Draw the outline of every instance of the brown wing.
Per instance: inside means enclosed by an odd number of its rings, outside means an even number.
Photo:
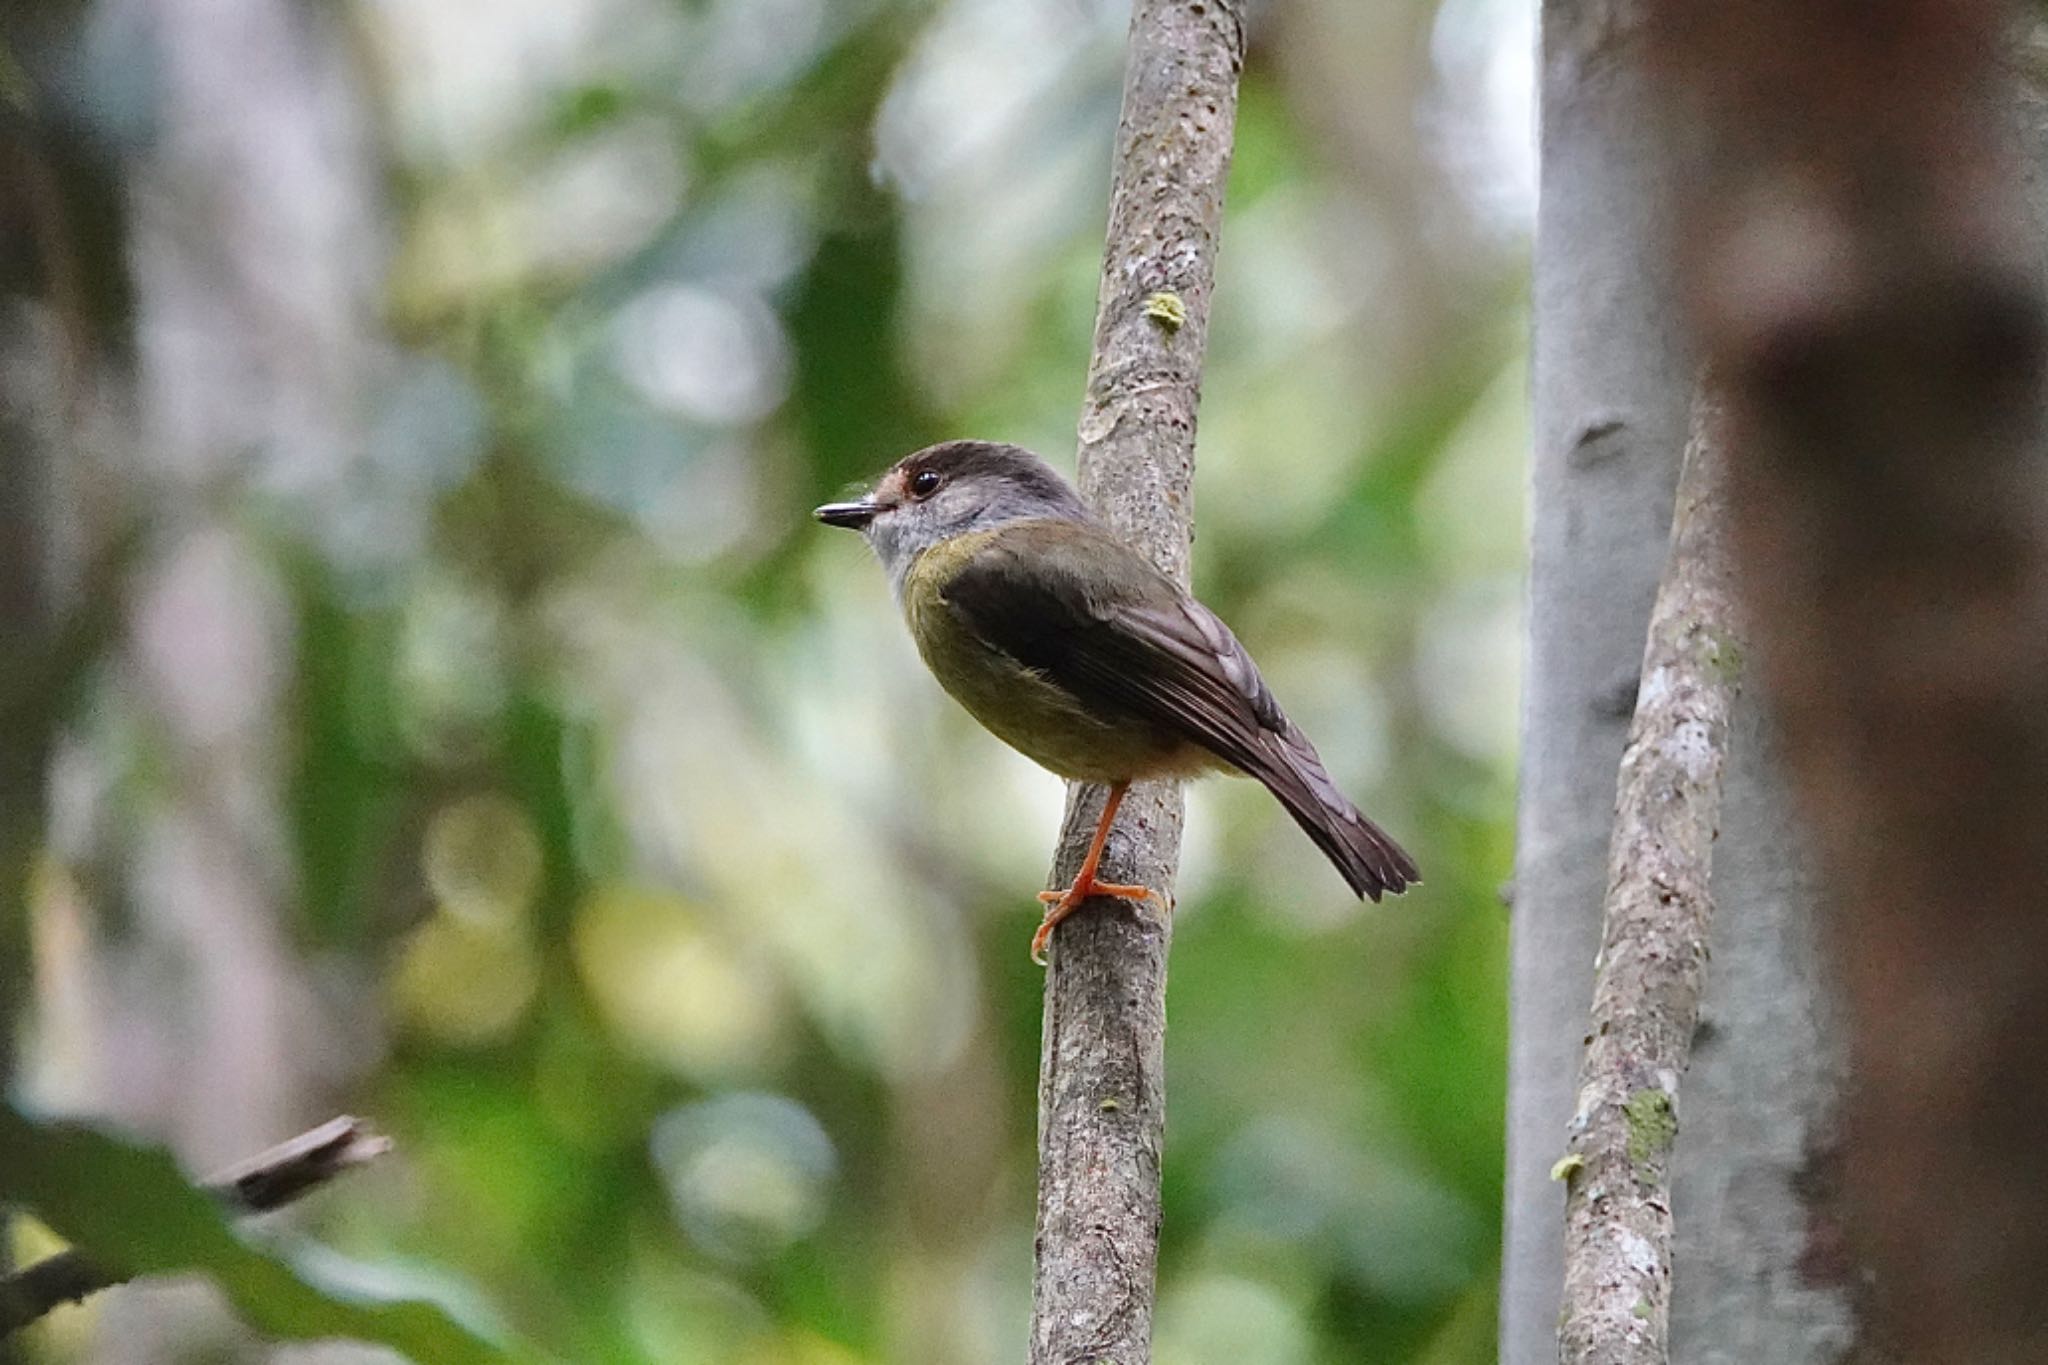
[[[976,636],[1074,696],[1092,711],[1116,715],[1191,740],[1266,785],[1359,894],[1375,899],[1420,879],[1414,863],[1396,843],[1364,817],[1332,782],[1307,737],[1286,718],[1242,645],[1222,621],[1136,554],[1093,525],[1050,521],[1019,524],[1001,531],[946,584],[942,599]]]

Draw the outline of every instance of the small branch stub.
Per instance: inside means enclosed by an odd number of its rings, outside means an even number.
[[[249,1212],[267,1212],[286,1205],[337,1176],[387,1154],[394,1146],[389,1138],[373,1132],[358,1118],[343,1115],[215,1175],[207,1184],[233,1207]]]
[[[342,1115],[211,1177],[202,1186],[234,1212],[253,1215],[284,1207],[339,1176],[391,1151],[391,1140],[373,1132],[360,1119]],[[34,1322],[52,1310],[119,1283],[123,1277],[104,1270],[77,1248],[45,1258],[0,1280],[0,1340]]]

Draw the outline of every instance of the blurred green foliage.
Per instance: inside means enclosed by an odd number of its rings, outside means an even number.
[[[297,954],[366,983],[333,1097],[398,1138],[393,1167],[311,1200],[312,1235],[406,1292],[491,1303],[517,1333],[567,1360],[730,1365],[970,1364],[1019,1358],[1029,1295],[1040,974],[1025,955],[1057,820],[1060,786],[974,728],[926,679],[858,542],[814,527],[806,511],[920,443],[960,434],[1022,441],[1066,462],[1087,361],[1124,21],[1115,6],[1054,0],[583,0],[467,8],[433,0],[327,0],[350,26],[393,253],[379,295],[387,328],[347,477],[299,494],[250,478],[226,495],[234,524],[283,583],[289,635],[286,936]],[[1389,5],[1401,44],[1358,32],[1347,0],[1290,0],[1255,30],[1223,244],[1198,467],[1197,590],[1237,628],[1344,785],[1419,856],[1427,882],[1401,901],[1361,907],[1251,783],[1195,791],[1172,961],[1160,1365],[1491,1360],[1505,1067],[1505,954],[1521,532],[1521,238],[1465,194],[1442,122],[1476,59],[1452,39],[1507,26],[1508,5]],[[148,785],[147,730],[111,675],[79,728],[116,783]],[[1330,110],[1399,98],[1387,166],[1336,130]],[[91,1359],[90,1306],[37,1329],[47,1359]],[[119,875],[102,867],[78,885],[108,888],[100,932],[119,938]],[[1319,46],[1346,75],[1391,64],[1400,81],[1331,82]]]
[[[363,1292],[361,1286],[322,1285],[316,1276],[242,1240],[229,1228],[223,1209],[191,1184],[167,1154],[79,1124],[45,1123],[0,1104],[0,1193],[92,1249],[95,1265],[123,1278],[143,1274],[203,1273],[222,1289],[245,1317],[275,1339],[307,1341],[343,1336],[390,1347],[418,1360],[458,1365],[491,1365],[535,1358],[458,1322],[440,1307],[420,1300],[391,1300]]]

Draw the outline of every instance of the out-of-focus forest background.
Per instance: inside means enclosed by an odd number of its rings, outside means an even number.
[[[6,575],[44,588],[8,622],[38,705],[7,694],[16,770],[5,838],[37,852],[9,955],[16,1092],[43,1109],[115,1119],[209,1171],[343,1110],[371,1116],[399,1151],[284,1218],[281,1233],[324,1278],[433,1297],[572,1362],[972,1365],[1020,1358],[1029,1299],[1040,972],[1027,958],[1062,788],[980,731],[926,678],[858,539],[814,526],[807,510],[923,442],[966,434],[1024,442],[1069,468],[1093,311],[1127,10],[1086,0],[27,0],[0,23],[0,95],[14,134],[0,219],[0,433],[15,475]],[[1173,953],[1158,1350],[1162,1365],[1491,1360],[1498,1266],[1507,928],[1521,566],[1532,5],[1525,0],[1276,0],[1255,8],[1201,414],[1196,590],[1234,624],[1345,787],[1417,853],[1427,884],[1381,907],[1359,905],[1258,787],[1217,781],[1194,790]],[[267,1359],[197,1285],[148,1282],[58,1312],[22,1338],[30,1361]],[[22,1219],[19,1255],[51,1244]]]

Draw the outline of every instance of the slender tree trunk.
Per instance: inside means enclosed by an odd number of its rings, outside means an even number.
[[[0,637],[14,643],[0,657],[0,790],[0,965],[28,962],[30,898],[33,862],[43,834],[49,748],[56,717],[33,691],[48,641],[44,546],[39,530],[44,515],[43,454],[8,391],[15,376],[0,372]],[[12,1084],[15,1058],[15,1032],[24,1003],[29,974],[10,966],[0,967],[0,1089]],[[0,1205],[0,1277],[12,1269],[12,1214]],[[0,1342],[0,1365],[10,1365],[20,1358],[13,1344]],[[17,150],[24,160],[31,154],[25,136]],[[14,357],[0,354],[0,367],[10,368]],[[0,139],[0,156],[12,150]]]
[[[1510,1365],[1546,1365],[1556,1359],[1565,1192],[1549,1173],[1564,1151],[1592,988],[1615,789],[1651,605],[1664,554],[1694,371],[1672,320],[1665,234],[1654,210],[1670,173],[1650,115],[1655,107],[1634,3],[1547,0],[1542,37],[1542,178],[1535,284],[1532,559],[1511,983],[1512,1030],[1501,1358]],[[1719,920],[1673,1167],[1677,1267],[1671,1307],[1672,1359],[1834,1363],[1858,1335],[1825,1197],[1839,1074],[1808,921],[1802,863],[1777,780],[1774,741],[1748,700],[1736,707],[1715,878]]]
[[[1739,562],[1766,695],[1785,731],[1787,756],[1826,877],[1827,941],[1841,977],[1856,1080],[1841,1178],[1851,1244],[1871,1265],[1874,1309],[1912,1361],[2024,1362],[2048,1357],[2048,1085],[2038,1061],[2048,1018],[2048,512],[2041,462],[2044,342],[2039,242],[2028,239],[2008,119],[2007,34],[2017,12],[1991,0],[1905,0],[1856,12],[1746,0],[1708,7],[1661,1],[1652,6],[1660,88],[1696,141],[1675,199],[1686,318],[1729,381],[1730,447]]]
[[[9,187],[0,210],[0,639],[8,643],[0,653],[0,1088],[23,1084],[18,1031],[31,1007],[36,871],[45,846],[52,756],[67,705],[115,614],[91,590],[114,588],[97,577],[81,592],[79,566],[66,564],[67,537],[57,533],[60,476],[86,464],[88,393],[98,381],[100,326],[119,314],[120,289],[89,287],[121,240],[119,225],[81,207],[106,204],[105,166],[73,126],[50,118],[48,54],[77,16],[55,5],[0,15],[0,54],[14,67],[0,106],[0,183]],[[0,1275],[12,1267],[11,1216],[0,1207]],[[20,1359],[17,1343],[0,1341],[0,1365]]]
[[[1195,414],[1245,38],[1239,0],[1140,0],[1134,5],[1088,393],[1079,426],[1081,491],[1110,524],[1184,585],[1188,579]],[[1084,1360],[1136,1365],[1149,1360],[1160,1211],[1166,963],[1171,921],[1155,909],[1099,899],[1062,925],[1053,942],[1045,1005],[1040,1088],[1039,1192],[1031,1365],[1067,1365]],[[1172,893],[1182,821],[1181,790],[1171,782],[1140,784],[1127,798],[1103,863],[1103,877]],[[1103,799],[1102,790],[1076,787],[1071,795],[1051,882],[1060,887],[1073,878]]]
[[[41,527],[46,518],[43,449],[28,424],[8,400],[9,376],[0,376],[0,637],[12,643],[0,655],[0,963],[17,964],[27,961],[29,897],[33,859],[42,839],[48,753],[56,718],[45,688],[50,639],[45,550]],[[0,969],[0,1087],[11,1083],[14,1059],[13,1032],[28,982],[26,972]]]
[[[1592,1013],[1566,1158],[1559,1167],[1567,1186],[1564,1294],[1559,1327],[1560,1357],[1569,1365],[1663,1365],[1668,1356],[1673,1257],[1672,1155],[1706,974],[1714,906],[1712,874],[1732,716],[1744,663],[1726,531],[1724,459],[1714,401],[1703,385],[1677,491],[1670,552],[1652,614],[1634,717],[1620,769]]]

